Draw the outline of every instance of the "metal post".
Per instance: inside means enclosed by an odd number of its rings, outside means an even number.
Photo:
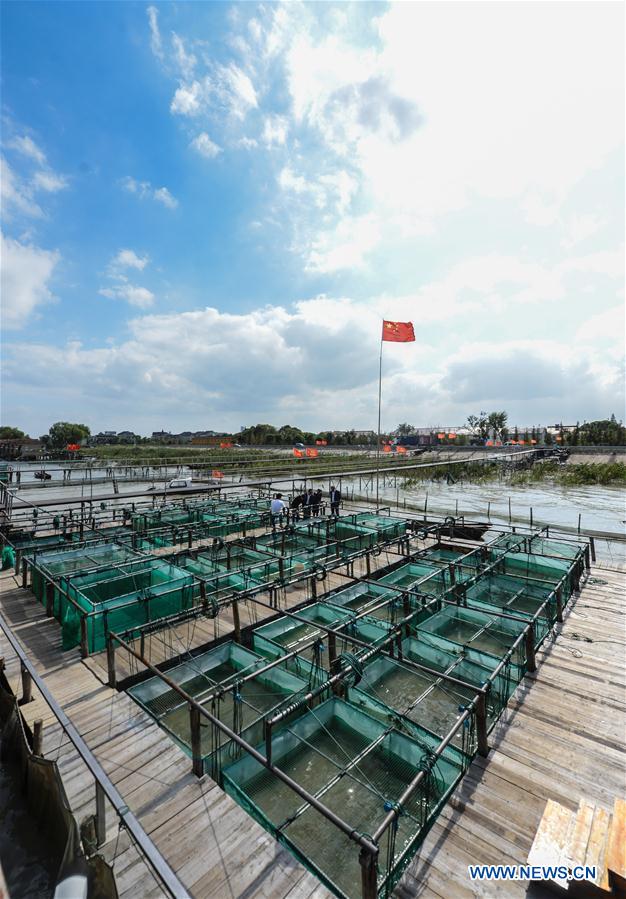
[[[328,633],[328,642],[329,664],[329,669],[331,674],[335,674],[337,666],[336,637],[334,633]]]
[[[32,751],[34,755],[41,757],[43,756],[43,719],[35,719],[33,726],[33,744]]]
[[[82,615],[80,621],[80,649],[81,657],[85,658],[89,656],[88,640],[87,627],[87,620],[85,615]]]
[[[19,702],[20,705],[26,704],[32,701],[32,682],[30,673],[22,662],[21,666],[22,696]]]
[[[46,613],[47,617],[53,617],[54,613],[54,584],[51,582],[47,582],[45,587],[46,603]]]
[[[534,633],[535,631],[534,622],[531,622],[525,635],[526,663],[527,671],[532,672],[536,671],[534,639]]]
[[[487,720],[486,697],[485,691],[478,694],[475,707],[476,711],[477,742],[478,752],[482,757],[487,757],[489,753],[489,748],[487,736]]]
[[[232,603],[233,622],[234,630],[234,641],[240,644],[241,640],[241,635],[240,618],[238,604],[238,600],[234,599]]]
[[[589,545],[586,545],[584,551],[584,561],[585,567],[588,571],[589,570],[591,566],[590,559],[590,549]]]
[[[359,854],[359,861],[361,868],[361,877],[362,899],[377,899],[378,890],[377,889],[377,856],[362,847]]]
[[[28,572],[27,559],[23,557],[22,562],[22,588],[26,588],[28,580]]]
[[[408,594],[404,593],[403,596],[403,614],[406,619],[410,614],[410,602]],[[407,622],[405,626],[405,636],[409,637],[410,635],[411,622]]]
[[[108,636],[106,645],[108,676],[108,683],[110,687],[115,688],[116,686],[115,648],[115,644],[111,636]]]
[[[102,846],[106,841],[106,822],[105,799],[105,793],[100,783],[96,780],[95,785],[96,811],[95,817],[96,839],[98,846]]]
[[[591,558],[592,562],[595,562],[596,560],[595,545],[595,541],[593,536],[591,536],[590,539],[590,544]]]
[[[200,779],[204,774],[204,765],[201,748],[201,725],[200,712],[198,708],[190,704],[189,707],[192,756],[193,761],[192,766],[193,773]]]
[[[556,609],[556,620],[559,624],[563,622],[563,613],[562,594],[562,590],[560,586],[558,586],[555,591]]]

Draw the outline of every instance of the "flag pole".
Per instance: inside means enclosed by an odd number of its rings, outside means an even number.
[[[377,438],[376,461],[376,509],[378,512],[379,500],[379,485],[380,463],[380,450],[381,428],[381,404],[382,382],[382,364],[383,342],[383,330],[381,324],[380,356],[379,359],[379,377],[378,400],[378,417]]]

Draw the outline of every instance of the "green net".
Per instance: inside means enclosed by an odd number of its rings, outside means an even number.
[[[412,737],[387,728],[377,719],[338,699],[330,699],[280,731],[272,740],[273,761],[282,770],[362,834],[373,833],[419,771],[426,771],[423,784],[402,808],[391,853],[380,868],[379,886],[398,878],[403,857],[423,836],[439,808],[463,772],[467,760],[453,747],[449,747],[435,763],[431,754],[439,741],[432,734],[416,729]],[[273,774],[248,756],[223,770],[224,788],[340,896],[355,897],[360,895],[360,874],[357,845]]]

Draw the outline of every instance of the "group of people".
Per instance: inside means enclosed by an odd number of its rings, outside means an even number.
[[[315,491],[310,487],[304,493],[294,496],[289,504],[284,501],[282,493],[276,493],[271,502],[271,515],[272,529],[275,530],[277,525],[281,524],[285,516],[294,521],[300,520],[301,512],[303,518],[317,517],[321,513],[323,502],[323,492],[320,488]],[[329,495],[330,516],[338,517],[341,498],[341,491],[331,484]]]

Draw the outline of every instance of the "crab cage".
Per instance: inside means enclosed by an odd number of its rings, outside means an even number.
[[[236,643],[227,641],[215,648],[188,658],[166,671],[168,679],[181,687],[216,718],[250,743],[255,744],[262,740],[264,718],[284,709],[286,705],[303,696],[309,688],[306,681],[279,666],[266,670],[266,659]],[[166,682],[155,676],[129,688],[128,692],[190,757],[194,752],[188,703]],[[200,745],[197,751],[210,775],[217,779],[222,768],[241,756],[242,749],[217,727],[207,726],[200,730]]]
[[[468,765],[472,754],[449,744],[437,757],[434,753],[441,740],[416,725],[410,735],[397,730],[350,703],[334,696],[281,728],[272,738],[272,761],[327,808],[349,822],[354,834],[372,834],[384,824],[390,810],[398,807],[399,800],[420,771],[423,780],[401,807],[397,823],[386,829],[376,879],[378,894],[387,896]],[[290,789],[283,781],[248,754],[222,770],[223,789],[337,895],[349,899],[360,895],[361,876],[358,845],[312,804]]]
[[[89,653],[105,649],[108,632],[129,632],[149,622],[166,618],[198,604],[201,599],[199,583],[193,575],[160,559],[141,559],[136,561],[98,568],[83,574],[62,577],[59,594],[59,616],[62,626],[63,649],[85,642]]]

